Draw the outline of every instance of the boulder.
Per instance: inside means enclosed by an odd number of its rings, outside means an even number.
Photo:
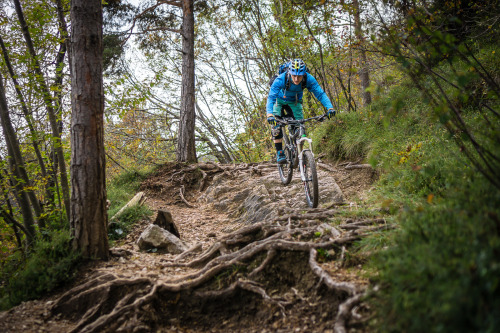
[[[158,210],[156,220],[152,223],[166,230],[177,237],[178,238],[180,238],[180,234],[177,227],[174,222],[172,216],[170,212],[166,210]]]
[[[177,237],[168,231],[154,224],[150,224],[142,233],[137,241],[138,246],[142,250],[148,250],[156,248],[161,251],[174,254],[179,254],[183,252],[188,249],[185,243],[183,242]]]

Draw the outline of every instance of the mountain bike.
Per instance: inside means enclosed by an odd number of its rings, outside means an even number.
[[[286,163],[278,164],[279,175],[282,183],[286,185],[291,182],[293,174],[293,169],[299,168],[301,179],[303,183],[306,196],[306,200],[309,207],[314,208],[318,207],[319,197],[318,180],[313,151],[312,139],[308,138],[305,133],[305,123],[312,120],[323,121],[326,115],[319,116],[298,120],[288,117],[276,118],[277,124],[281,127],[283,134],[283,148],[286,158]],[[307,142],[307,148],[304,147]],[[288,131],[284,130],[288,127]]]

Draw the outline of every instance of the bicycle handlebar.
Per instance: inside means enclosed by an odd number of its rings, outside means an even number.
[[[305,123],[309,121],[314,120],[322,121],[326,116],[326,114],[318,116],[298,120],[291,118],[287,117],[281,118],[275,118],[275,121],[284,125],[288,125],[301,124]]]

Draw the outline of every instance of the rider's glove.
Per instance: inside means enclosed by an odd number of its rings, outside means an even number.
[[[268,123],[274,126],[276,125],[276,121],[274,117],[273,116],[269,116],[267,119]]]
[[[326,114],[326,115],[330,120],[334,115],[335,117],[336,112],[333,108],[332,108],[328,109],[328,110]]]

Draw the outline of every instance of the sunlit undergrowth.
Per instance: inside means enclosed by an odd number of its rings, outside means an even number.
[[[334,121],[326,122],[313,134],[320,150],[333,160],[359,160],[372,165],[379,172],[380,177],[364,204],[385,213],[388,219],[400,227],[395,230],[376,234],[358,243],[359,252],[374,254],[367,265],[373,283],[380,288],[370,300],[378,315],[373,319],[374,330],[394,332],[494,332],[500,329],[500,249],[500,192],[470,162],[445,127],[436,110],[427,105],[419,90],[409,84],[394,87],[386,94],[377,98],[370,108],[350,113],[340,113]],[[499,147],[492,146],[488,136],[499,134],[482,132],[482,115],[457,96],[465,123],[487,149],[498,152]],[[470,81],[471,87],[479,86],[479,82]],[[426,82],[428,90],[432,83]],[[442,73],[448,69],[443,65]],[[495,110],[499,105],[491,105]]]
[[[128,207],[116,218],[112,221],[110,223],[108,231],[108,236],[111,241],[119,240],[125,237],[132,229],[135,223],[140,220],[144,218],[152,215],[152,211],[148,207],[139,205],[133,205],[135,206]]]
[[[120,174],[112,179],[107,186],[108,199],[111,203],[108,213],[108,217],[111,219],[121,208],[129,202],[139,190],[140,183],[147,177],[149,171],[140,171],[132,170]],[[115,241],[125,237],[137,221],[152,214],[151,210],[147,206],[135,205],[125,209],[119,216],[111,221],[109,225],[108,236],[111,241]]]
[[[110,180],[107,185],[107,197],[110,202],[110,208],[108,212],[108,216],[111,217],[116,213],[138,192],[140,184],[147,176],[149,174],[148,171],[144,171],[130,170],[132,171],[127,171],[120,174]]]

